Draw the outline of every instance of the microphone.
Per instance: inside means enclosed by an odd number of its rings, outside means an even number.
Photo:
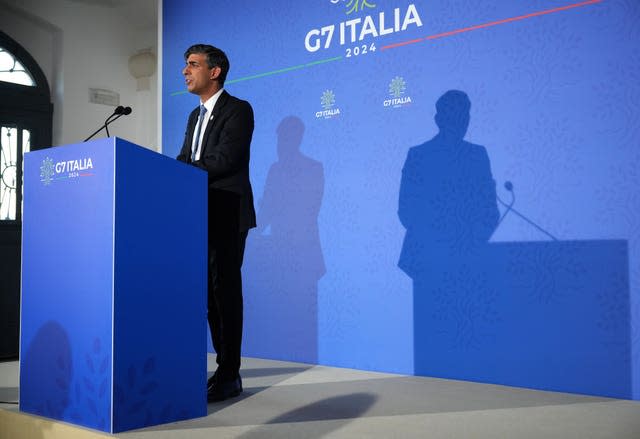
[[[496,225],[496,229],[507,215],[512,209],[512,208],[515,203],[515,194],[513,190],[513,185],[510,181],[506,181],[504,184],[504,188],[511,193],[511,200],[509,204],[508,205],[501,200],[496,193],[496,197],[500,203],[507,207],[505,211],[500,218],[497,224]]]
[[[132,111],[131,107],[124,107],[120,106],[115,110],[113,115],[108,118],[104,126],[107,133],[107,136],[109,136],[108,128],[107,125],[113,122],[119,118],[128,115],[132,113]],[[113,117],[113,119],[110,118]]]
[[[504,213],[498,221],[498,226],[509,212],[514,212],[513,213],[544,234],[550,238],[554,241],[558,241],[558,239],[540,226],[512,207],[515,203],[515,195],[513,183],[507,180],[504,185],[505,189],[511,193],[512,200],[509,204],[505,203],[496,193],[496,197],[499,203],[503,205],[506,209]]]
[[[117,106],[111,115],[105,120],[104,124],[82,142],[86,142],[89,140],[102,130],[105,129],[108,138],[110,136],[108,128],[108,125],[124,115],[129,115],[132,111],[131,107]]]
[[[113,120],[115,120],[114,116],[120,115],[123,114],[125,107],[121,106],[117,106],[113,113],[105,120],[104,127],[105,130],[108,138],[110,136],[108,128],[108,124]]]

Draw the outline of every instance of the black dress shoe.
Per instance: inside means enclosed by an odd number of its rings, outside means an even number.
[[[236,379],[226,381],[210,378],[208,381],[207,398],[208,402],[219,402],[239,395],[243,391],[241,379],[239,375]]]
[[[214,386],[217,381],[217,370],[207,381],[207,392],[213,391],[212,390]]]

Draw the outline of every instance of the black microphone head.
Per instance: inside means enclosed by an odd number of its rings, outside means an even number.
[[[505,189],[511,192],[512,190],[513,192],[513,185],[511,181],[506,181],[504,184]]]
[[[128,115],[132,113],[132,111],[131,107],[128,107],[128,106],[123,109],[123,113],[124,115]]]
[[[125,107],[121,106],[117,106],[113,114],[118,115],[116,114],[121,114],[125,111]]]

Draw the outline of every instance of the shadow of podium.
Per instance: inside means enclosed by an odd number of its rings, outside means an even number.
[[[628,251],[627,242],[620,240],[492,243],[457,257],[433,254],[424,270],[414,277],[414,356],[415,374],[531,388],[621,398],[631,398],[630,312]]]

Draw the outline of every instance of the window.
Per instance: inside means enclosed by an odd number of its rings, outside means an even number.
[[[8,82],[18,84],[29,86],[35,86],[36,84],[31,75],[19,61],[9,51],[2,47],[0,47],[0,81]]]
[[[22,173],[23,154],[28,151],[51,146],[52,117],[53,107],[50,101],[49,87],[46,78],[38,65],[28,52],[7,35],[0,31],[0,262],[0,300],[2,311],[0,319],[0,359],[15,358],[18,354],[19,327],[21,230],[22,216]]]
[[[22,215],[22,169],[23,155],[30,150],[50,146],[52,119],[52,109],[48,84],[44,75],[35,61],[24,49],[4,33],[0,32],[0,227],[4,224],[14,224],[19,227]]]
[[[0,126],[0,221],[16,220],[18,216],[17,202],[18,178],[17,166],[18,164],[18,152],[27,153],[30,149],[30,131],[25,129],[19,130],[18,128],[9,126]]]

